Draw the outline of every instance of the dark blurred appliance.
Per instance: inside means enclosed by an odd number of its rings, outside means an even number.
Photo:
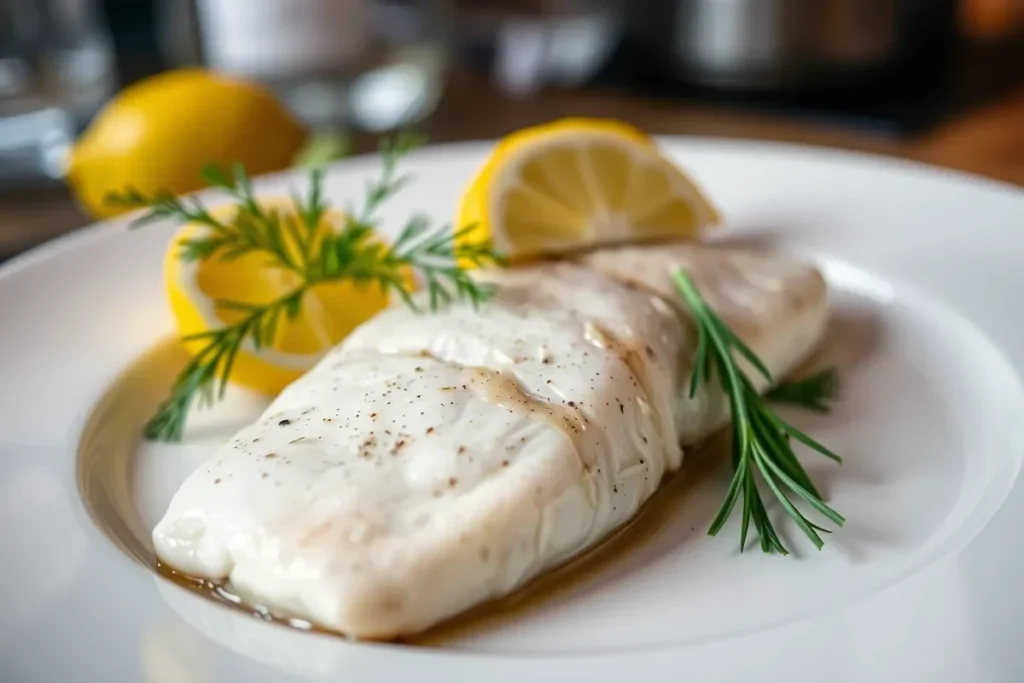
[[[1024,31],[1010,31],[998,40],[980,41],[960,34],[958,0],[622,0],[625,25],[624,38],[590,87],[620,89],[644,96],[725,107],[865,130],[869,133],[901,137],[914,134],[967,109],[1002,96],[1024,85]]]
[[[927,68],[940,69],[947,62],[957,34],[958,0],[644,0],[626,3],[628,37],[636,48],[663,75],[688,83],[728,90],[778,92],[840,89],[890,82],[901,75]]]

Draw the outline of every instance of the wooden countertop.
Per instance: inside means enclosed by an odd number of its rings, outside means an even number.
[[[615,93],[551,91],[520,102],[500,96],[483,81],[461,78],[452,83],[436,114],[423,126],[433,142],[493,138],[532,123],[570,115],[622,118],[654,133],[783,141],[861,151],[910,159],[968,172],[1024,187],[1024,88],[942,124],[915,138],[893,140],[780,118],[749,115],[697,106],[632,98]],[[79,211],[65,188],[0,194],[0,257],[7,256],[91,222],[89,218]]]
[[[531,123],[566,116],[590,116],[622,118],[652,133],[782,141],[860,151],[917,160],[1024,186],[1024,87],[987,105],[971,110],[916,137],[898,140],[777,117],[743,114],[734,111],[662,101],[630,98],[614,93],[547,92],[534,98],[518,101],[499,96],[491,90],[472,83],[461,82],[454,85],[427,129],[433,141],[492,138]]]

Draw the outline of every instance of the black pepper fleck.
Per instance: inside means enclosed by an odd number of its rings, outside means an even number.
[[[279,426],[287,426],[291,424],[291,420],[287,419],[283,419],[278,422]]]

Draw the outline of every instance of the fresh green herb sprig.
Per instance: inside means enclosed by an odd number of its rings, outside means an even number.
[[[830,403],[839,398],[840,384],[838,371],[833,366],[801,379],[797,379],[779,384],[769,390],[765,395],[767,399],[773,402],[794,405],[818,412],[827,413],[831,411]]]
[[[742,357],[768,381],[772,380],[771,374],[762,362],[705,303],[693,282],[684,271],[677,271],[674,276],[677,287],[692,313],[698,329],[698,347],[689,392],[692,398],[701,384],[710,382],[715,375],[729,401],[732,420],[732,463],[734,474],[722,505],[707,533],[714,537],[721,529],[742,497],[740,549],[745,548],[750,524],[754,524],[763,552],[789,553],[774,528],[758,488],[758,474],[796,525],[820,549],[824,543],[818,532],[831,533],[810,520],[795,506],[791,494],[838,526],[843,526],[845,519],[825,503],[793,451],[792,440],[800,441],[817,452],[837,462],[842,462],[839,456],[781,418],[772,410],[766,397],[760,395],[749,378],[738,365],[736,356]]]
[[[205,232],[182,243],[179,258],[193,262],[216,258],[226,262],[254,252],[266,256],[268,266],[297,274],[299,283],[282,297],[269,302],[215,301],[219,310],[241,312],[241,317],[231,324],[184,337],[183,341],[204,343],[177,377],[168,396],[144,428],[147,438],[163,441],[180,441],[191,405],[209,405],[223,397],[238,353],[248,344],[256,350],[273,344],[282,319],[294,320],[302,310],[304,295],[317,284],[346,280],[397,294],[405,303],[419,311],[408,274],[417,273],[425,283],[430,311],[457,300],[477,305],[492,295],[492,287],[474,282],[466,268],[498,264],[504,261],[488,243],[465,243],[460,239],[472,226],[453,232],[446,226],[435,226],[423,214],[410,217],[397,238],[390,246],[374,239],[380,207],[410,182],[410,176],[397,173],[397,162],[422,141],[406,133],[380,143],[381,176],[367,183],[362,208],[344,211],[344,223],[339,230],[326,225],[322,219],[328,208],[322,193],[322,171],[313,169],[308,196],[292,196],[294,215],[259,205],[244,169],[236,166],[231,174],[217,167],[207,167],[202,174],[208,185],[226,192],[235,205],[231,219],[216,218],[198,199],[177,197],[165,191],[147,195],[131,188],[107,198],[110,204],[128,209],[147,209],[134,225],[169,219],[203,225]]]

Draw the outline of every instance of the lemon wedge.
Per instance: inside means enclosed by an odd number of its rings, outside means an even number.
[[[189,353],[196,354],[207,344],[204,340],[187,340],[188,336],[236,324],[246,315],[245,311],[217,304],[224,301],[266,304],[293,292],[303,281],[298,274],[270,263],[265,252],[254,252],[229,260],[215,257],[190,262],[181,258],[182,247],[187,241],[208,236],[209,227],[197,224],[185,224],[171,241],[164,256],[164,277],[168,299],[181,336]],[[230,381],[267,394],[275,394],[308,370],[331,348],[356,327],[389,304],[389,296],[374,284],[357,284],[346,279],[314,285],[304,292],[296,317],[280,316],[271,344],[257,348],[247,340],[233,363]],[[283,226],[299,219],[290,200],[260,201],[263,210],[277,210]],[[341,231],[345,217],[337,211],[326,211],[318,229]],[[223,205],[210,213],[222,222],[231,221],[237,208]],[[281,232],[287,236],[291,231],[286,229]]]
[[[511,258],[554,254],[608,244],[697,237],[706,229],[720,222],[719,212],[692,179],[661,152],[650,136],[627,124],[615,120],[569,118],[517,131],[500,141],[463,196],[458,215],[458,225],[475,227],[464,236],[467,241],[490,239],[496,248]]]

